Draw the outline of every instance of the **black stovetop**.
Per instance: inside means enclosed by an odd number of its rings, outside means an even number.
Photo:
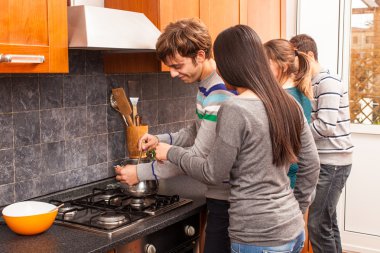
[[[135,198],[125,193],[121,187],[117,184],[106,185],[105,189],[97,188],[93,188],[92,193],[82,197],[71,199],[66,201],[62,201],[51,199],[49,202],[56,205],[65,204],[59,210],[56,219],[56,223],[100,233],[106,234],[110,237],[113,235],[132,227],[141,221],[148,219],[153,216],[156,216],[192,202],[191,200],[181,198],[177,195],[154,195],[143,198]]]

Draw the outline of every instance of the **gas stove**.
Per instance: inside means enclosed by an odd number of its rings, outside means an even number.
[[[169,211],[192,202],[192,200],[180,198],[178,195],[154,195],[143,198],[136,198],[131,196],[124,192],[122,187],[118,183],[107,185],[104,189],[98,188],[93,188],[92,193],[88,195],[66,201],[54,200],[54,198],[48,202],[57,205],[64,204],[63,207],[59,208],[57,217],[55,222],[61,224],[68,226],[82,229],[106,235],[110,238],[114,235],[116,235],[134,227],[140,222]]]

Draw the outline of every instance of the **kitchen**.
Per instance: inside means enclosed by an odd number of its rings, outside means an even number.
[[[1,65],[0,86],[0,127],[2,139],[0,143],[1,176],[0,185],[0,206],[23,200],[38,197],[105,179],[113,176],[113,166],[127,157],[124,128],[121,116],[109,106],[109,96],[112,88],[123,87],[131,97],[140,97],[138,108],[144,122],[150,126],[149,130],[152,134],[178,130],[194,120],[194,105],[195,89],[171,78],[167,72],[159,72],[163,67],[152,60],[152,53],[107,54],[100,50],[79,50],[69,49],[68,57],[60,56],[49,67],[36,65],[19,67],[15,65],[6,70]],[[173,18],[204,15],[205,22],[214,29],[213,37],[222,29],[238,22],[258,22],[257,29],[264,41],[273,37],[285,37],[284,32],[294,34],[296,20],[287,19],[286,29],[280,28],[286,23],[279,20],[282,1],[270,1],[260,2],[261,12],[271,10],[267,16],[268,22],[262,22],[254,18],[259,15],[228,15],[232,20],[216,21],[209,11],[212,1],[190,1],[199,4],[188,8],[180,8],[182,3],[177,6],[177,12],[170,12],[171,8],[160,6],[161,14],[156,12],[157,27],[163,28],[169,16]],[[90,248],[77,251],[90,251],[112,249],[113,244],[123,243],[120,237],[111,242],[106,238],[96,235],[91,239],[81,232],[69,230],[74,241],[80,241]],[[10,246],[17,247],[25,246],[38,249],[42,245],[65,245],[69,243],[63,239],[64,231],[59,240],[46,233],[38,237],[46,241],[16,239]],[[317,31],[314,25],[311,30],[307,22],[314,15],[312,10],[318,7],[307,1],[298,1],[302,10],[300,32]],[[180,187],[171,192],[175,180],[160,184],[160,191],[168,190],[169,194],[178,194],[193,200],[200,197],[203,193],[182,192]],[[330,49],[338,51],[339,37],[335,35],[337,48],[327,45],[320,48],[324,58],[335,69],[344,68],[336,66],[339,59],[329,59]],[[331,16],[326,14],[326,22],[338,22],[336,13],[350,1],[337,1],[331,10]],[[224,4],[225,10],[237,12],[243,5],[245,1],[240,1],[241,5],[236,5],[235,1],[218,1],[218,8]],[[287,17],[295,17],[295,1],[286,1]],[[59,24],[57,28],[64,30],[65,16],[55,21]],[[330,29],[332,33],[342,32],[337,24]],[[59,53],[51,53],[45,62],[55,59]],[[169,223],[175,223],[176,219],[167,214],[162,219],[172,219]],[[195,209],[190,212],[200,212],[202,204],[202,200]],[[371,236],[370,240],[376,245],[376,236]],[[370,252],[378,252],[379,248],[374,246]],[[318,1],[319,5],[327,4],[327,1]],[[370,161],[374,164],[367,167],[376,167],[376,161]],[[55,224],[51,230],[61,229]],[[1,54],[7,48],[1,45]],[[57,252],[60,248],[55,248],[49,251]],[[105,5],[112,4],[112,1],[105,1]],[[46,52],[46,46],[41,48],[42,52]],[[3,5],[13,1],[2,1]],[[33,5],[25,1],[24,6]],[[186,205],[184,210],[193,209]],[[374,211],[379,210],[377,206],[373,206]],[[166,1],[156,1],[163,5]],[[201,186],[192,188],[203,190]],[[177,3],[172,0],[174,8]],[[186,11],[194,13],[186,15]],[[190,215],[183,211],[184,216]],[[61,50],[62,45],[57,47]]]

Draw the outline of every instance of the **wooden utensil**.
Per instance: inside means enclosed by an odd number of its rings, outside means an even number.
[[[50,212],[52,212],[59,209],[60,207],[64,206],[64,203],[60,204],[59,206],[57,206],[49,211]]]
[[[121,114],[122,117],[126,125],[127,127],[128,125],[128,123],[126,118],[120,111],[117,104],[116,99],[115,101],[114,97],[112,93],[110,96],[110,103],[111,107],[112,107]]]
[[[134,126],[133,121],[131,117],[132,109],[130,104],[126,96],[125,92],[123,88],[114,88],[116,89],[112,89],[112,93],[117,103],[119,109],[122,115],[123,114],[124,115],[127,121],[129,126]]]

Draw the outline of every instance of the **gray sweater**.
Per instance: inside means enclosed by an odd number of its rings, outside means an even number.
[[[198,157],[185,149],[173,146],[168,153],[168,159],[179,166],[185,173],[206,183],[217,184],[230,177],[231,190],[230,197],[230,223],[229,232],[232,242],[250,243],[260,246],[272,246],[284,244],[296,238],[304,228],[303,214],[310,204],[310,197],[317,183],[319,172],[319,160],[315,144],[306,120],[302,133],[302,148],[299,154],[299,168],[294,193],[290,187],[289,179],[287,175],[289,165],[282,167],[276,167],[272,162],[273,155],[267,115],[263,103],[258,99],[233,97],[220,108],[218,115],[218,122],[216,132],[217,136],[211,152],[207,158]]]
[[[353,146],[351,138],[350,123],[349,101],[347,88],[342,83],[338,77],[331,75],[328,70],[322,69],[318,74],[313,77],[312,81],[314,98],[312,101],[312,122],[310,126],[317,146],[320,158],[320,162],[323,164],[335,165],[342,166],[352,164],[352,158]]]
[[[205,79],[198,83],[199,87],[196,100],[196,109],[197,119],[195,123],[175,133],[158,135],[160,141],[174,145],[187,148],[189,153],[201,157],[206,158],[212,149],[216,134],[216,130],[217,114],[221,104],[230,98],[235,95],[229,91],[227,91],[222,79],[214,71]],[[151,163],[139,164],[137,167],[137,173],[139,180],[151,180],[156,178],[168,178],[184,173],[176,165],[167,161],[163,163]],[[222,182],[217,185],[207,185],[208,189],[205,195],[209,198],[224,200],[228,200],[230,190],[230,186],[228,182]]]

